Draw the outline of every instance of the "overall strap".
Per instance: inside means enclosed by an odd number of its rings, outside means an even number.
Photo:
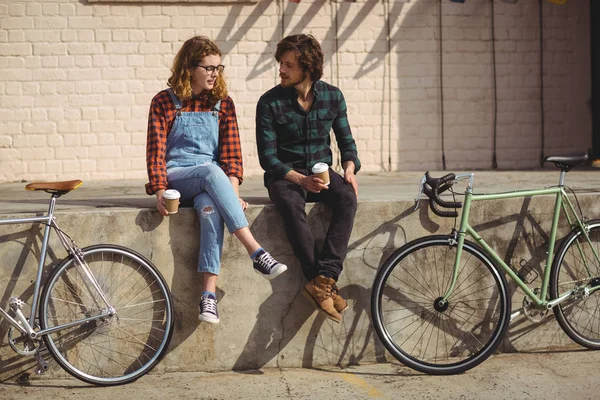
[[[176,110],[179,111],[182,107],[182,106],[179,100],[173,91],[172,88],[168,88],[167,90],[171,97],[176,107]]]
[[[213,110],[216,111],[220,111],[221,109],[221,100],[220,98],[214,106],[213,105]]]

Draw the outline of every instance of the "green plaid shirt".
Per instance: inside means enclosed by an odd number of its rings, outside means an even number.
[[[310,111],[303,110],[297,100],[297,91],[293,88],[283,88],[279,84],[264,94],[258,101],[256,116],[256,139],[260,164],[265,171],[265,186],[269,187],[271,182],[282,178],[293,169],[310,170],[315,163],[322,162],[332,166],[332,157],[330,133],[332,128],[341,154],[341,162],[354,161],[356,173],[360,170],[360,165],[355,144],[347,118],[347,108],[342,92],[337,88],[322,81],[315,81],[312,87],[314,98]]]

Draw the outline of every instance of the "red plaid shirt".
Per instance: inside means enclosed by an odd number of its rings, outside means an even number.
[[[167,90],[162,90],[152,100],[150,107],[148,123],[146,156],[149,181],[146,185],[147,194],[152,195],[158,190],[168,188],[165,157],[167,137],[174,123],[177,111],[175,106]],[[221,101],[221,109],[219,113],[219,138],[218,142],[219,158],[219,164],[227,176],[237,177],[242,184],[243,174],[242,155],[235,106],[232,100],[229,96]],[[182,101],[181,112],[196,112],[211,111],[212,107],[206,96],[201,96]]]

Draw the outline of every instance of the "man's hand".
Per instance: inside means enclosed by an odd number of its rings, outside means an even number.
[[[157,200],[157,208],[159,211],[163,216],[167,216],[169,215],[166,209],[165,202],[164,198],[163,197],[164,189],[160,189],[155,193]]]
[[[324,184],[323,180],[315,176],[304,176],[300,181],[299,185],[306,190],[313,193],[320,193],[321,190],[327,190],[328,186]]]
[[[358,199],[358,185],[355,174],[354,173],[355,169],[355,165],[353,161],[346,161],[343,166],[344,170],[344,181],[348,184],[350,184],[355,193],[355,194]]]

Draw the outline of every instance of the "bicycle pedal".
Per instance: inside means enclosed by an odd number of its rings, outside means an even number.
[[[30,383],[30,374],[28,373],[23,373],[16,379],[16,383],[20,385],[29,385]]]

